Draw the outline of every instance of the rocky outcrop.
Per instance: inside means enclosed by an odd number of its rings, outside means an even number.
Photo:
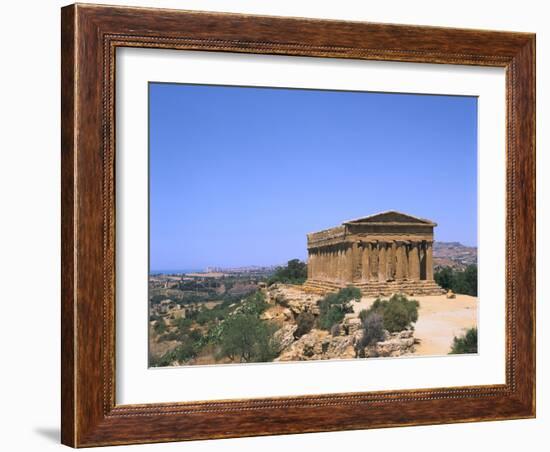
[[[334,337],[326,331],[315,329],[294,342],[288,347],[282,351],[279,357],[274,361],[300,361],[315,360],[338,359],[350,359],[355,358],[355,351],[353,341],[353,336],[338,336]]]
[[[362,354],[359,350],[358,354],[363,355],[367,358],[376,357],[396,357],[413,354],[415,350],[415,340],[413,330],[406,330],[396,333],[390,334],[386,332],[384,340],[373,345],[365,347]]]
[[[295,339],[294,334],[297,328],[297,325],[293,323],[287,323],[281,328],[275,332],[274,337],[275,340],[279,346],[281,351],[287,348],[293,343]]]
[[[296,316],[303,312],[309,312],[315,315],[319,315],[318,301],[320,300],[321,296],[306,293],[298,288],[292,286],[279,284],[274,284],[267,289],[267,301],[270,303],[279,305],[288,308]]]
[[[318,303],[322,297],[294,286],[281,284],[275,284],[265,289],[266,298],[271,305],[262,315],[265,320],[276,320],[280,327],[275,334],[275,339],[278,343],[281,351],[279,357],[274,361],[302,361],[336,359],[370,358],[375,357],[395,357],[413,354],[415,350],[415,339],[413,330],[407,330],[391,334],[385,330],[382,340],[375,344],[364,347],[360,345],[364,330],[361,320],[354,314],[347,314],[343,321],[332,328],[330,332],[315,328],[305,334],[297,332],[298,328],[297,321],[305,312],[316,317],[320,314]]]

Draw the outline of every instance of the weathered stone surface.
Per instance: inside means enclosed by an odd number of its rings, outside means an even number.
[[[303,312],[309,312],[317,316],[319,313],[318,301],[320,300],[321,296],[308,293],[294,286],[279,284],[275,284],[268,288],[268,296],[270,301],[281,306],[288,308],[293,315],[296,316]]]
[[[263,312],[260,317],[262,320],[275,321],[279,323],[290,322],[294,321],[294,317],[290,309],[284,307],[279,305],[274,305]]]
[[[328,332],[321,330],[315,329],[308,333],[287,347],[275,361],[294,361],[315,360],[338,359],[350,359],[355,358],[355,353],[352,336],[339,336],[333,337]]]
[[[281,350],[283,350],[291,345],[294,341],[294,333],[297,328],[297,324],[287,323],[283,327],[276,331],[274,335],[274,339],[276,340],[279,345]]]
[[[368,346],[364,348],[364,353],[365,357],[395,357],[413,354],[414,350],[415,341],[412,330],[406,330],[401,332],[391,334],[390,336],[386,335],[386,339],[373,345]]]
[[[344,319],[343,326],[343,330],[344,330],[346,334],[352,335],[361,328],[361,320],[357,317],[347,317]]]

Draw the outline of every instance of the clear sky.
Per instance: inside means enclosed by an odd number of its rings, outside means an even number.
[[[193,85],[149,83],[150,187],[150,271],[193,269],[215,266],[271,265],[284,263],[293,258],[306,259],[306,233],[338,225],[346,220],[389,210],[396,210],[436,221],[435,240],[457,242],[477,246],[477,97],[467,97]]]

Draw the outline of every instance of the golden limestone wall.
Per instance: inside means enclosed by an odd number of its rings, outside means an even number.
[[[391,241],[361,241],[338,243],[309,249],[308,272],[308,278],[323,281],[331,281],[351,284],[355,282],[367,282],[374,281],[381,282],[399,280],[433,280],[433,266],[432,241],[393,240]]]

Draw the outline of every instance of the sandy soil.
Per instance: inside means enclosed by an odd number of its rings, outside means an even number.
[[[420,342],[416,347],[415,355],[445,355],[449,353],[454,337],[463,334],[467,328],[471,328],[477,325],[477,298],[465,295],[456,295],[456,299],[447,299],[444,294],[436,296],[418,296],[412,297],[420,302],[419,318],[415,326],[415,336]],[[354,311],[357,313],[363,309],[368,309],[375,299],[369,298],[364,298],[358,303],[354,303]]]

